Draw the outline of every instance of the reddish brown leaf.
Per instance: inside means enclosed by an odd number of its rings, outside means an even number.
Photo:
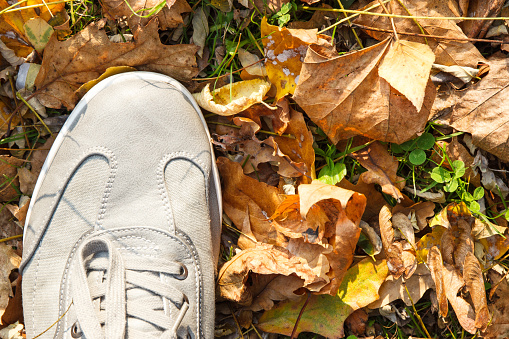
[[[345,320],[345,324],[355,336],[363,336],[366,330],[366,327],[368,319],[368,315],[364,309],[358,309],[348,316],[349,317]]]
[[[23,160],[11,156],[5,155],[0,155],[0,201],[9,201],[17,197],[18,195],[17,191],[12,187],[20,185],[17,176],[18,167],[24,164]]]
[[[114,43],[109,40],[105,32],[99,29],[96,24],[91,24],[70,39],[61,42],[53,35],[45,48],[44,57],[40,71],[35,82],[39,93],[38,98],[45,107],[59,108],[63,106],[69,109],[73,108],[78,99],[75,92],[83,84],[100,76],[108,67],[117,66],[132,66],[139,70],[154,71],[171,76],[181,81],[188,81],[198,73],[194,54],[198,47],[191,45],[177,45],[169,46],[161,44],[158,33],[157,20],[152,20],[146,26],[135,31],[134,43]]]

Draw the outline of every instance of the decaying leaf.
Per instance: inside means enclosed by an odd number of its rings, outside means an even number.
[[[491,324],[487,327],[486,331],[482,333],[483,338],[490,339],[509,338],[509,324],[507,320],[509,317],[509,298],[506,297],[509,295],[509,279],[504,275],[499,273],[494,270],[490,270],[487,276],[491,279],[492,285],[496,287],[496,288],[491,299],[494,302],[488,307],[493,317]]]
[[[306,286],[323,280],[316,276],[303,260],[298,257],[293,255],[283,248],[265,244],[256,244],[255,247],[243,250],[235,256],[222,267],[218,275],[218,285],[221,296],[245,306],[249,306],[252,301],[252,296],[246,283],[249,273],[268,274],[279,274],[287,276],[294,274],[303,280],[303,285]]]
[[[378,67],[388,49],[389,39],[373,46],[341,56],[333,49],[311,44],[306,55],[294,97],[296,101],[308,115],[327,135],[334,142],[357,135],[363,135],[377,140],[395,142],[399,144],[412,138],[425,127],[433,101],[435,89],[429,79],[424,94],[425,99],[421,110],[417,111],[414,105],[397,91],[385,80],[378,75]]]
[[[380,298],[367,306],[369,309],[376,309],[382,307],[391,303],[396,300],[400,299],[408,306],[409,306],[421,299],[428,289],[433,288],[434,284],[433,280],[431,277],[429,269],[423,264],[419,264],[413,275],[408,279],[406,279],[402,276],[396,279],[390,274],[380,287],[379,292]]]
[[[41,53],[44,49],[54,31],[53,27],[40,17],[38,17],[30,20],[25,23],[24,26],[25,33],[28,39],[37,52]]]
[[[472,78],[476,77],[480,69],[463,66],[454,65],[450,66],[446,66],[437,64],[433,64],[433,69],[451,74],[452,75],[459,79],[464,83],[471,82]]]
[[[4,313],[10,298],[13,294],[9,277],[13,269],[17,269],[21,261],[21,257],[17,255],[15,251],[10,247],[3,243],[0,243],[0,318]]]
[[[438,302],[439,313],[441,317],[446,317],[448,313],[448,303],[445,291],[443,272],[442,256],[440,251],[437,246],[433,246],[429,251],[427,261],[433,280],[435,283],[435,289]]]
[[[239,60],[245,69],[250,75],[259,76],[264,77],[262,76],[267,76],[266,68],[260,61],[259,57],[245,50],[246,49],[239,48],[238,52]]]
[[[345,325],[349,328],[353,335],[360,336],[364,335],[368,321],[368,315],[364,309],[358,309],[348,316],[348,317],[345,321]]]
[[[408,192],[412,194],[427,200],[431,202],[440,203],[444,203],[446,202],[445,193],[441,190],[435,193],[427,191],[425,192],[420,191],[422,190],[415,189],[415,188],[407,186],[403,188]]]
[[[402,219],[407,217],[400,213],[404,217],[399,220],[394,218],[390,209],[386,204],[380,211],[379,218],[379,223],[380,231],[384,252],[387,259],[387,263],[389,270],[396,280],[404,273],[406,279],[410,278],[416,269],[417,267],[417,263],[414,251],[415,246],[408,242],[409,239],[396,241],[396,235],[395,230],[397,230],[398,225],[403,225]],[[413,228],[409,222],[405,226],[407,237],[411,237],[409,234],[409,230],[413,233]]]
[[[378,142],[374,142],[367,147],[351,155],[364,167],[369,170],[366,172],[361,174],[360,180],[368,184],[373,183],[379,184],[382,188],[383,192],[392,196],[399,201],[403,200],[403,196],[400,191],[405,186],[405,182],[404,178],[397,176],[398,162],[395,157],[391,156],[387,151],[387,147]]]
[[[265,55],[267,59],[265,65],[268,77],[277,90],[276,101],[288,94],[293,94],[299,81],[301,69],[308,46],[312,44],[325,45],[331,45],[327,36],[317,34],[317,29],[304,30],[302,29],[289,29],[268,24],[266,18],[264,17],[261,24],[261,33],[265,50]]]
[[[2,175],[0,178],[0,201],[9,201],[17,197],[18,193],[13,187],[18,185],[19,183],[17,176],[17,169],[24,163],[23,160],[13,157],[5,155],[0,155],[0,172]]]
[[[265,285],[263,285],[263,289],[259,292],[257,291],[253,291],[253,300],[249,308],[251,311],[269,310],[274,307],[274,301],[291,300],[300,298],[300,294],[293,293],[299,290],[304,284],[303,280],[295,275],[291,275],[287,276],[278,274],[273,276],[271,280]],[[253,283],[252,289],[259,286],[259,283]],[[267,275],[262,275],[265,277],[271,277]]]
[[[264,80],[258,79],[253,79],[229,84],[217,89],[210,91],[210,86],[208,83],[200,93],[192,94],[200,106],[201,107],[206,110],[223,116],[228,116],[236,114],[255,104],[263,101],[263,98],[270,88],[270,84]]]
[[[121,0],[108,0],[100,2],[104,11],[104,15],[110,19],[121,19],[123,16],[128,18],[129,27],[134,30],[138,25],[143,26],[147,24],[154,15],[158,18],[160,29],[174,28],[183,22],[182,13],[190,12],[191,8],[186,0],[170,0],[166,1],[154,0],[131,0],[127,1]],[[154,14],[149,16],[149,13]]]
[[[434,212],[435,204],[430,201],[422,201],[407,207],[403,207],[400,203],[393,208],[393,214],[400,213],[404,214],[411,221],[412,225],[416,230],[421,231],[428,225],[427,219],[434,216]]]
[[[108,67],[119,66],[132,66],[139,70],[154,71],[171,76],[181,81],[188,81],[198,73],[195,60],[195,54],[197,47],[193,45],[175,45],[171,46],[163,45],[160,41],[157,29],[157,20],[153,20],[144,27],[135,31],[135,43],[114,43],[109,40],[105,32],[99,29],[96,24],[91,24],[71,38],[61,42],[53,35],[45,49],[42,66],[35,83],[39,93],[37,97],[45,107],[59,108],[63,106],[69,109],[73,108],[78,99],[75,92],[83,84],[100,76]]]
[[[509,140],[505,128],[509,121],[509,115],[505,109],[505,99],[509,90],[509,61],[505,56],[497,55],[489,59],[490,71],[481,81],[463,91],[455,91],[437,101],[431,116],[440,117],[441,122],[461,131],[471,133],[473,143],[483,149],[499,157],[504,161],[509,161]]]
[[[333,296],[327,295],[310,295],[307,305],[298,323],[297,334],[301,332],[313,332],[334,339],[344,337],[343,323],[348,316],[356,310],[361,308],[379,298],[378,291],[388,273],[387,266],[384,260],[378,261],[375,265],[370,258],[366,258],[348,270],[337,294]],[[290,336],[299,314],[308,296],[303,296],[300,300],[281,303],[270,311],[266,311],[259,320],[258,327],[267,332],[278,333]]]
[[[465,16],[471,16],[484,18],[498,16],[502,7],[506,2],[503,0],[470,0],[468,6],[468,10]],[[476,21],[466,20],[460,24],[463,30],[468,37],[472,38],[477,37],[484,38],[489,28],[493,22],[492,20],[482,20]]]
[[[192,40],[193,38],[193,43],[199,47],[197,53],[199,57],[203,57],[203,50],[205,45],[206,39],[209,33],[208,18],[208,11],[206,12],[203,7],[200,7],[195,10],[193,17],[192,23],[193,27],[193,33]]]
[[[460,218],[456,223],[451,224],[451,228],[444,231],[441,241],[441,250],[444,262],[457,268],[461,273],[463,270],[464,262],[467,255],[474,252],[474,243],[471,234],[471,226],[469,221]]]
[[[379,76],[383,78],[395,89],[405,96],[416,107],[417,111],[420,111],[424,102],[425,91],[427,86],[432,65],[435,57],[432,51],[428,45],[410,41],[400,40],[396,40],[392,45],[382,61],[378,71]]]
[[[253,247],[256,241],[267,243],[277,243],[275,231],[268,218],[275,212],[277,207],[281,202],[280,194],[282,193],[278,188],[268,185],[257,180],[244,175],[241,165],[221,156],[217,162],[222,181],[223,189],[222,194],[224,211],[237,227],[246,235],[251,235],[251,240],[243,235],[240,237],[238,245],[243,248]]]
[[[463,276],[467,288],[470,294],[476,314],[475,323],[475,327],[484,331],[490,321],[490,317],[487,304],[486,294],[481,266],[478,260],[473,253],[468,253],[465,259],[464,264]]]

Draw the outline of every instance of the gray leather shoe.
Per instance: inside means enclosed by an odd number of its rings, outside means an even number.
[[[130,72],[107,78],[91,89],[75,108],[52,146],[34,191],[25,227],[23,260],[20,270],[23,276],[23,302],[27,339],[47,331],[39,338],[131,338],[213,338],[214,322],[214,278],[219,250],[221,204],[219,180],[206,124],[195,101],[186,89],[175,80],[160,74],[145,72]]]

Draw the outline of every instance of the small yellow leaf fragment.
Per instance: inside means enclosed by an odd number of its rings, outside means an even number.
[[[393,43],[383,60],[378,71],[380,77],[384,78],[391,86],[402,94],[416,107],[417,111],[421,110],[424,101],[425,91],[435,56],[430,47],[427,45],[410,41],[400,40]]]
[[[45,21],[39,17],[31,19],[25,23],[23,27],[26,35],[30,42],[36,50],[37,52],[41,53],[44,49],[54,31],[53,27]]]
[[[93,87],[101,81],[111,76],[126,72],[135,71],[137,70],[133,67],[127,66],[114,66],[116,67],[111,67],[107,68],[105,72],[99,77],[97,79],[91,80],[87,82],[80,86],[80,88],[75,92],[81,97],[85,94]]]
[[[252,80],[242,81],[227,85],[210,92],[210,88],[209,84],[199,93],[193,94],[200,107],[213,113],[224,116],[230,116],[241,112],[254,104],[262,102],[263,98],[270,88],[270,83],[260,79],[254,79]]]

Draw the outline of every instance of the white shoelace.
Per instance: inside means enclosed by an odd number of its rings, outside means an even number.
[[[130,326],[127,330],[130,338],[146,338],[177,339],[177,331],[189,306],[187,298],[183,293],[161,280],[158,275],[163,274],[168,274],[178,279],[187,277],[187,269],[182,264],[153,257],[122,253],[107,239],[92,239],[82,245],[77,257],[77,268],[72,276],[72,294],[80,330],[87,338],[96,339],[124,339],[126,332],[127,317],[137,318],[156,326],[161,334],[156,335],[137,330]],[[172,325],[169,315],[164,313],[164,300],[168,300],[181,310]],[[141,289],[145,293],[141,296],[131,301],[126,295],[129,289]],[[105,273],[98,275],[104,278],[91,280],[86,275],[92,271]]]

